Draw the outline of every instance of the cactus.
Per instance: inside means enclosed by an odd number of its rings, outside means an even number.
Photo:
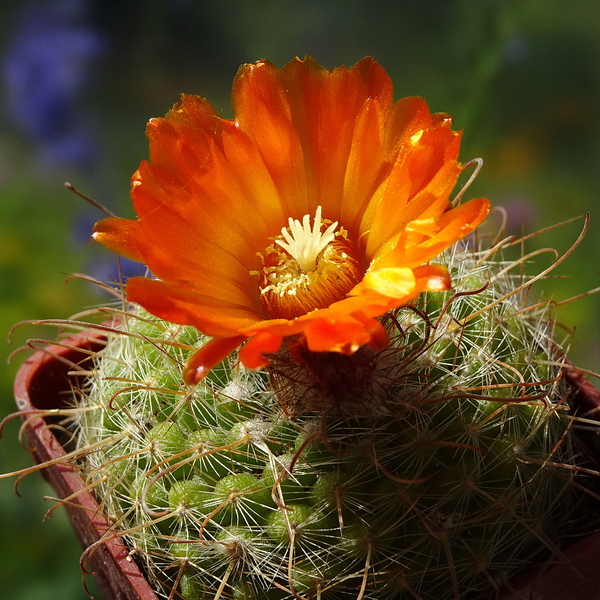
[[[422,294],[412,305],[395,310],[381,318],[393,342],[380,353],[364,347],[351,356],[311,353],[299,345],[281,348],[265,371],[249,371],[232,359],[223,362],[195,387],[182,384],[181,369],[191,351],[205,340],[195,329],[166,323],[134,307],[121,320],[122,335],[112,335],[99,360],[76,427],[85,463],[82,467],[116,527],[164,598],[257,600],[278,599],[389,599],[454,600],[498,587],[543,550],[550,547],[572,502],[572,449],[565,387],[562,381],[546,305],[528,306],[520,275],[512,273],[511,264],[489,257],[490,252],[459,244],[437,258],[452,273],[453,291]]]

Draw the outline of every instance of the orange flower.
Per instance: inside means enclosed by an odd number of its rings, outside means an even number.
[[[310,351],[350,353],[367,344],[379,350],[387,345],[387,334],[376,317],[415,298],[422,290],[447,290],[451,283],[444,267],[425,263],[476,228],[490,210],[488,200],[478,198],[453,208],[448,199],[463,166],[457,160],[461,133],[452,131],[448,115],[431,113],[423,99],[411,97],[394,102],[392,83],[381,66],[367,57],[352,67],[329,71],[308,58],[293,60],[280,70],[267,61],[241,66],[233,85],[234,120],[222,119],[205,99],[187,95],[164,117],[149,121],[150,162],[143,161],[133,177],[131,195],[138,219],[107,218],[96,224],[94,238],[114,252],[146,264],[158,279],[135,277],[127,282],[127,297],[158,317],[179,324],[192,325],[213,338],[192,356],[183,374],[188,383],[196,383],[221,360],[247,340],[240,352],[241,362],[253,369],[268,364],[264,355],[278,350],[284,337],[302,334]]]

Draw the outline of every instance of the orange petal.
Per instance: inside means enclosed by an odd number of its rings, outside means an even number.
[[[395,247],[387,248],[372,261],[371,268],[378,269],[400,265],[410,268],[414,268],[431,260],[453,244],[462,239],[474,230],[485,218],[489,212],[490,206],[488,199],[481,198],[469,201],[447,211],[440,216],[427,232],[416,227],[414,231],[405,231],[395,243]]]
[[[352,318],[348,315],[344,320],[336,321],[329,319],[319,319],[309,322],[306,326],[304,332],[309,350],[316,352],[337,352],[348,355],[353,353],[362,346],[370,343],[372,336],[365,324]]]
[[[388,267],[369,272],[365,275],[362,282],[355,288],[372,290],[387,297],[399,299],[411,296],[415,290],[416,282],[412,269],[400,267]]]
[[[442,135],[432,136],[427,132],[423,134],[414,148],[407,148],[401,151],[383,190],[378,191],[381,197],[370,228],[366,250],[368,257],[378,256],[381,246],[396,238],[411,221],[426,218],[438,218],[449,206],[449,196],[461,171],[461,165],[454,159],[458,152],[456,133],[441,131]],[[427,165],[422,165],[426,178],[413,163],[427,162]],[[426,142],[437,145],[434,151]],[[426,144],[422,148],[419,143]]]
[[[139,304],[156,316],[167,321],[183,325],[192,325],[207,335],[218,337],[229,337],[240,334],[241,330],[261,320],[259,315],[240,307],[200,294],[189,288],[176,287],[162,281],[141,277],[133,277],[127,281],[127,299]]]
[[[152,272],[166,280],[197,280],[207,266],[217,273],[217,279],[224,277],[238,278],[243,273],[257,268],[256,250],[264,248],[268,237],[285,225],[288,216],[281,207],[281,199],[257,146],[234,121],[219,118],[212,107],[204,100],[191,96],[183,96],[182,101],[171,110],[165,118],[153,119],[148,126],[152,163],[143,162],[132,182],[132,199],[148,240],[144,254]],[[168,253],[159,251],[166,246],[170,249],[170,256],[177,255],[180,259],[170,269]],[[301,164],[296,166],[295,171],[301,171]]]
[[[140,252],[135,238],[139,231],[139,222],[128,219],[111,217],[101,220],[95,224],[92,236],[95,240],[104,246],[122,256],[144,264],[144,258]]]
[[[388,150],[386,142],[386,123],[389,112],[389,106],[383,106],[377,99],[369,99],[364,103],[356,120],[344,177],[342,201],[340,207],[339,218],[354,239],[358,239],[360,218],[377,188],[388,173],[389,167],[386,161]]]
[[[339,67],[329,72],[318,65],[314,60],[307,58],[304,62],[292,61],[283,68],[283,79],[290,88],[290,106],[304,143],[305,155],[308,159],[309,183],[314,205],[309,207],[312,213],[317,205],[322,205],[326,217],[333,220],[340,220],[343,200],[346,169],[350,155],[358,117],[368,99],[376,100],[384,113],[392,109],[393,89],[390,79],[382,67],[371,58],[365,58],[350,68]]]
[[[462,239],[472,232],[486,217],[490,210],[490,202],[484,198],[470,200],[452,209],[440,216],[430,235],[420,243],[408,248],[405,252],[402,262],[407,266],[414,267],[429,261],[456,242]]]
[[[234,83],[233,100],[236,119],[242,128],[257,144],[276,185],[293,218],[301,219],[304,214],[312,214],[318,205],[323,206],[325,218],[340,221],[347,164],[350,156],[357,121],[365,103],[373,99],[384,115],[392,109],[393,93],[391,82],[381,66],[370,58],[363,59],[351,68],[339,67],[330,72],[308,57],[303,60],[295,59],[279,70],[267,61],[241,67]]]
[[[451,278],[445,266],[434,264],[432,265],[425,265],[414,269],[414,275],[416,279],[416,288],[419,292],[423,291],[438,292],[447,290],[451,288]]]
[[[268,359],[263,355],[267,354],[271,354],[279,350],[283,340],[282,336],[274,334],[268,331],[261,331],[251,338],[248,341],[240,350],[239,356],[241,361],[247,368],[256,369],[267,366],[269,363]]]
[[[215,338],[205,344],[188,359],[183,371],[183,377],[185,382],[189,385],[195,385],[205,377],[209,371],[230,354],[246,339],[242,336],[236,336],[227,338]]]
[[[266,241],[266,229],[264,222],[252,217],[255,213],[248,210],[248,202],[242,210],[240,202],[232,202],[232,196],[237,188],[233,185],[229,193],[222,192],[222,182],[232,170],[221,173],[225,168],[220,169],[220,182],[214,182],[211,193],[188,179],[186,186],[176,187],[171,185],[161,169],[144,162],[140,167],[138,179],[131,193],[145,238],[142,251],[152,272],[164,279],[194,280],[202,275],[207,266],[224,276],[237,278],[257,267],[256,248],[259,244],[263,249]],[[244,214],[249,215],[245,223],[251,229],[244,229],[239,222]],[[239,219],[231,218],[235,213]],[[215,178],[215,174],[205,177]]]
[[[371,338],[368,344],[373,350],[377,352],[382,350],[388,346],[389,342],[389,336],[384,326],[377,320],[367,316],[360,312],[358,313],[353,313],[353,317],[358,320],[364,325],[365,329],[369,334]]]
[[[150,120],[146,129],[146,135],[150,143],[150,157],[151,163],[170,173],[173,184],[180,187],[190,179],[192,174],[210,166],[212,149],[215,141],[219,139],[221,131],[221,119],[208,101],[197,96],[182,95],[181,102],[175,105],[164,118],[155,118]]]
[[[298,212],[298,217],[309,212],[306,170],[304,166],[304,153],[298,131],[292,118],[288,97],[289,93],[283,84],[281,71],[267,61],[260,61],[255,64],[242,66],[239,70],[233,84],[232,100],[236,121],[244,132],[254,141],[278,192],[286,213],[291,216]]]

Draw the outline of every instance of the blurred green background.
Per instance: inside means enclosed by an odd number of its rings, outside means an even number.
[[[238,65],[266,57],[280,67],[296,55],[311,55],[328,68],[372,55],[383,64],[393,79],[397,96],[423,95],[433,110],[453,114],[457,128],[465,127],[461,159],[484,157],[484,168],[467,197],[483,195],[507,209],[510,232],[532,231],[590,212],[591,228],[578,250],[540,288],[559,301],[600,286],[600,15],[597,0],[350,0],[39,0],[2,0],[0,12],[0,414],[13,411],[12,380],[23,354],[7,365],[6,357],[28,338],[55,334],[29,326],[17,329],[9,346],[3,341],[13,323],[31,318],[65,317],[106,300],[96,289],[78,280],[65,283],[66,273],[85,272],[103,280],[116,275],[114,256],[88,242],[91,225],[102,215],[62,187],[66,180],[122,216],[133,216],[128,199],[129,178],[148,151],[143,131],[148,118],[163,115],[183,92],[205,96],[226,116],[231,116],[228,93]],[[41,497],[52,492],[37,474],[20,484],[21,498],[14,494],[11,481],[0,481],[0,591],[9,600],[72,600],[85,598],[78,563],[80,551],[60,510],[49,522],[42,523],[43,514],[52,504]],[[591,296],[561,307],[557,319],[576,332],[571,356],[576,363],[591,370],[600,371],[599,314],[600,296]],[[18,425],[11,421],[0,444],[0,472],[26,467],[30,459],[16,441]],[[528,249],[550,246],[564,252],[576,238],[583,224],[582,219],[533,239]]]

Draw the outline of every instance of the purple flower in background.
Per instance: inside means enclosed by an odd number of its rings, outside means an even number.
[[[136,276],[150,276],[146,266],[132,260],[122,257],[109,256],[103,253],[102,257],[99,255],[92,258],[86,266],[86,274],[98,281],[112,283],[125,282],[130,278]]]
[[[535,203],[529,198],[522,196],[510,196],[500,200],[499,205],[503,207],[506,212],[506,232],[512,234],[519,235],[530,229],[535,217],[536,211]]]
[[[95,157],[96,151],[89,117],[80,106],[91,81],[93,61],[103,54],[105,43],[99,32],[85,22],[87,3],[83,0],[51,0],[27,4],[17,16],[12,36],[5,50],[2,73],[6,92],[6,110],[11,121],[38,144],[42,163],[86,168]]]

